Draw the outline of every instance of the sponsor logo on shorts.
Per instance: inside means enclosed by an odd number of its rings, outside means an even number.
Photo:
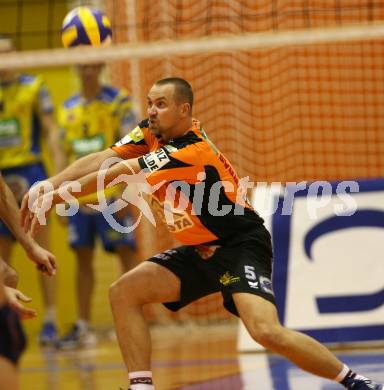
[[[227,271],[226,273],[221,276],[219,280],[221,284],[225,285],[223,286],[227,286],[229,285],[240,281],[240,277],[233,276]]]
[[[157,254],[152,257],[158,259],[163,260],[167,260],[171,259],[172,255],[176,254],[177,252],[176,250],[172,249],[162,252]]]
[[[258,289],[259,287],[259,283],[258,281],[254,282],[248,281],[249,286],[252,288]]]
[[[262,276],[259,277],[260,285],[261,289],[266,293],[274,295],[272,287],[272,283],[270,279],[266,277]]]

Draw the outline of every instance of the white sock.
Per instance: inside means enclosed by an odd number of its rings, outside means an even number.
[[[48,322],[55,323],[56,321],[56,308],[53,306],[49,306],[47,307],[46,307],[44,315],[44,322]]]
[[[350,368],[346,365],[344,363],[342,370],[340,372],[333,380],[339,383],[344,379],[350,370]]]
[[[80,330],[81,331],[87,331],[89,327],[89,325],[88,321],[87,321],[83,319],[78,319],[76,323],[78,327]]]
[[[130,389],[133,390],[155,390],[155,389],[152,382],[152,372],[150,371],[137,371],[135,372],[131,372],[129,373],[130,385]]]
[[[344,384],[344,380],[346,380],[348,376],[348,378],[358,379],[362,380],[367,379],[367,378],[361,375],[357,374],[346,365],[344,364],[342,369],[338,375],[333,380],[339,383]]]

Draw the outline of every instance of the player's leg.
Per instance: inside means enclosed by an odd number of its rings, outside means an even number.
[[[314,339],[302,333],[288,329],[282,326],[279,321],[275,305],[262,297],[246,293],[234,293],[233,299],[241,319],[249,332],[253,339],[266,348],[285,357],[300,368],[315,375],[339,382],[344,386],[349,389],[370,390],[368,389],[379,390],[383,389],[382,385],[376,384],[370,380],[355,373],[346,366],[332,353],[324,346]]]
[[[138,265],[138,260],[136,250],[132,249],[130,246],[124,245],[120,245],[116,247],[116,251],[119,257],[120,263],[121,273],[123,274],[134,268],[134,267]]]
[[[4,303],[4,296],[0,303],[0,389],[17,389],[18,387],[17,364],[21,354],[25,348],[26,343],[25,338],[18,315],[12,311],[10,307]]]
[[[149,379],[149,389],[153,389],[151,378],[144,376],[150,373],[150,360],[151,346],[149,330],[142,311],[143,305],[148,303],[163,302],[168,309],[175,311],[197,299],[219,290],[219,283],[210,279],[211,267],[209,262],[202,261],[193,247],[180,247],[159,254],[144,262],[125,274],[110,287],[110,298],[117,336],[122,354],[129,373],[132,389],[136,388],[136,375],[141,375],[140,381]]]
[[[56,277],[49,277],[41,273],[39,273],[40,286],[44,305],[44,310],[43,325],[39,337],[40,345],[51,345],[56,342],[58,337],[56,325]],[[45,225],[40,228],[35,238],[38,243],[45,249],[50,250],[50,225]]]
[[[81,247],[75,249],[77,263],[76,286],[76,292],[78,308],[78,319],[89,322],[91,318],[91,301],[95,283],[94,270],[93,266],[94,250],[92,247]]]
[[[343,368],[343,364],[325,347],[313,339],[303,334],[284,328],[280,323],[276,309],[271,280],[272,266],[272,250],[269,234],[263,226],[255,230],[255,238],[241,247],[235,249],[227,249],[222,256],[222,264],[226,266],[236,282],[230,284],[222,290],[225,298],[226,307],[231,311],[231,303],[235,305],[233,312],[238,314],[252,337],[260,344],[266,348],[287,358],[301,368],[316,375],[332,379],[336,377]],[[233,250],[237,251],[237,260],[234,264],[231,260]]]
[[[92,295],[94,290],[95,280],[94,268],[93,266],[95,239],[95,215],[80,209],[77,214],[68,218],[70,246],[74,250],[76,258],[76,274],[75,278],[77,310],[77,319],[67,333],[62,337],[58,343],[58,347],[64,349],[69,349],[84,346],[90,346],[96,343],[95,335],[90,331],[91,309]]]
[[[0,269],[0,389],[15,389],[17,390],[18,386],[17,369],[15,364],[10,360],[9,351],[9,346],[12,345],[12,341],[9,335],[9,326],[7,316],[9,309],[6,304],[5,297],[5,293],[3,285],[3,275]]]
[[[118,231],[112,226],[109,223],[102,214],[95,217],[97,221],[96,226],[97,232],[102,241],[104,249],[108,252],[115,253],[118,255],[120,263],[121,273],[123,274],[133,268],[138,264],[136,249],[135,235],[133,231],[128,233],[123,233]],[[132,219],[128,213],[123,216],[117,218],[117,223],[124,227],[130,226],[133,224]]]
[[[76,289],[77,315],[77,319],[68,331],[68,332],[64,334],[57,344],[58,348],[63,349],[71,349],[81,347],[92,346],[96,344],[96,336],[90,329],[91,309],[92,293],[93,295],[95,281],[93,265],[94,251],[93,247],[79,247],[75,249],[76,261],[77,267],[75,281]]]
[[[325,347],[310,337],[301,333],[285,328],[280,324],[275,305],[262,297],[246,293],[235,293],[233,298],[241,319],[252,337],[260,344],[266,348],[287,358],[301,368],[316,375],[332,379],[336,377],[343,368],[343,364]]]
[[[0,357],[0,389],[8,389],[17,390],[18,388],[18,380],[17,369],[15,365],[13,364],[7,359],[1,356]]]
[[[234,313],[238,314],[254,340],[268,349],[285,357],[302,369],[316,375],[343,383],[348,388],[363,390],[371,388],[377,390],[382,387],[368,387],[364,383],[365,378],[357,376],[323,345],[314,339],[302,333],[288,329],[282,326],[278,318],[271,281],[271,266],[272,256],[269,236],[264,229],[259,229],[256,238],[236,250],[237,254],[237,262],[231,262],[231,250],[221,264],[227,267],[233,276],[232,281],[223,291],[226,307]],[[356,379],[360,383],[354,387],[353,383]]]
[[[115,325],[118,340],[125,364],[130,371],[146,371],[150,370],[150,359],[151,347],[149,330],[143,315],[142,309],[145,304],[160,302],[172,302],[180,300],[180,280],[174,273],[162,266],[151,262],[147,261],[142,263],[135,268],[123,275],[111,286],[109,294]]]
[[[229,248],[221,251],[221,264],[227,271],[227,281],[221,281],[225,285],[222,289],[226,308],[240,317],[253,339],[266,348],[284,356],[303,369],[317,375],[332,379],[336,377],[343,367],[342,363],[323,346],[308,336],[284,328],[280,323],[275,305],[271,282],[271,263],[272,255],[267,234],[263,231],[259,231],[260,235],[264,234],[265,241],[248,243],[249,247]],[[236,251],[237,261],[233,262],[234,251]]]

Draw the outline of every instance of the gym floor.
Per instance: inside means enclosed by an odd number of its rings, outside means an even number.
[[[237,328],[235,324],[205,327],[187,326],[171,326],[154,328],[152,333],[153,343],[153,372],[157,390],[317,390],[336,390],[342,388],[333,382],[310,375],[297,368],[284,359],[264,352],[240,354],[236,351]],[[127,387],[127,376],[116,341],[103,339],[95,348],[70,351],[41,350],[38,346],[32,344],[23,356],[20,367],[20,390],[118,390]],[[336,354],[354,370],[379,382],[384,382],[384,348],[335,350]]]

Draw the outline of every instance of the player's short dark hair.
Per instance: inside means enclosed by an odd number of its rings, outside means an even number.
[[[191,112],[192,114],[193,100],[193,91],[191,85],[185,80],[181,78],[175,77],[165,78],[160,80],[155,83],[157,85],[163,85],[170,84],[174,85],[175,91],[175,98],[179,103],[183,103],[188,102],[191,108]]]

